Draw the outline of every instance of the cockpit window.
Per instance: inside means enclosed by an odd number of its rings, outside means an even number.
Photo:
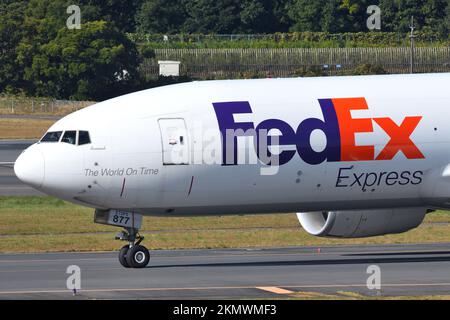
[[[50,132],[46,133],[42,139],[41,138],[40,142],[59,142],[59,140],[62,134],[62,131],[59,131],[55,132]]]
[[[91,142],[89,132],[85,131],[79,131],[79,140],[78,145],[83,145],[92,143]]]
[[[74,145],[76,144],[76,131],[65,131],[65,132],[61,141],[62,142]]]
[[[90,144],[91,142],[90,136],[88,131],[78,131],[73,130],[69,131],[65,131],[63,135],[63,131],[47,132],[44,136],[39,142],[61,142],[70,144],[75,145],[82,145]],[[77,143],[77,133],[78,135],[78,144]],[[62,135],[62,140],[61,138]]]

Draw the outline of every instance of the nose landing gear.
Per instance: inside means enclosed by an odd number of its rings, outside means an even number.
[[[122,266],[126,268],[145,268],[148,264],[150,260],[150,254],[147,248],[141,245],[141,243],[145,238],[138,233],[142,222],[142,215],[138,214],[116,210],[110,210],[106,211],[100,210],[95,211],[94,221],[97,223],[108,225],[123,227],[125,230],[116,235],[116,240],[120,240],[128,242],[128,244],[122,247],[119,252],[119,261]]]
[[[127,230],[120,233],[116,236],[116,240],[128,241],[130,244],[123,246],[119,252],[119,261],[122,266],[126,268],[145,268],[148,264],[150,260],[150,254],[147,248],[141,245],[140,244],[145,237],[139,235],[137,229],[125,229]]]

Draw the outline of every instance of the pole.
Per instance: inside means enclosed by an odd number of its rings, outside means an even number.
[[[415,43],[414,39],[415,37],[414,32],[415,28],[414,23],[414,16],[412,16],[411,19],[410,30],[411,28],[410,41],[411,50],[410,55],[410,73],[412,74],[414,73],[415,57]]]

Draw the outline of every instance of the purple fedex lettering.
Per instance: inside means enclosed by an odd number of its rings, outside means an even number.
[[[340,135],[337,116],[331,99],[321,99],[319,102],[324,117],[324,121],[314,118],[305,119],[298,127],[297,132],[297,150],[301,158],[307,163],[312,165],[319,164],[325,161],[334,162],[340,161],[341,156]],[[311,145],[310,139],[311,135],[314,130],[321,130],[326,135],[326,146],[323,151],[319,152],[314,151]]]
[[[244,101],[242,102],[233,102],[213,103],[215,111],[217,117],[222,138],[222,165],[237,165],[238,162],[237,157],[237,136],[242,136],[249,130],[255,129],[253,123],[249,122],[235,123],[233,114],[241,114],[252,113],[252,110],[248,101]],[[227,134],[230,130],[234,131],[233,143],[233,155],[232,159],[227,158],[228,143],[227,139]]]
[[[277,143],[279,145],[296,145],[296,133],[289,124],[281,120],[277,119],[270,119],[262,122],[257,126],[256,131],[255,147],[257,151],[258,158],[263,162],[264,156],[265,151],[268,157],[267,161],[268,160],[274,160],[275,156],[277,159],[278,165],[283,165],[287,163],[292,159],[296,152],[297,151],[291,150],[286,150],[279,153],[281,154],[274,156],[268,149],[269,146],[275,145],[274,140],[278,140]],[[278,136],[277,139],[273,139],[273,137],[267,134],[273,129],[277,129],[281,132],[281,136]],[[267,139],[267,151],[258,149],[262,146],[260,139]],[[273,164],[269,161],[268,161],[267,165]]]
[[[274,137],[267,135],[271,130],[275,129],[282,133],[276,138],[276,144],[283,146],[295,146],[300,157],[307,163],[312,165],[319,164],[325,161],[333,162],[340,161],[341,155],[340,133],[337,116],[331,99],[323,99],[319,101],[324,119],[310,118],[301,122],[296,131],[287,123],[278,119],[269,119],[262,121],[255,129],[253,122],[235,122],[234,118],[234,114],[251,114],[252,110],[249,102],[231,102],[213,103],[222,136],[222,165],[237,165],[237,136],[253,136],[255,148],[257,154],[260,161],[267,162],[262,159],[268,159],[263,156],[263,152],[269,155],[269,166],[273,156],[267,147],[275,145],[274,141]],[[311,145],[311,133],[316,130],[320,130],[326,135],[326,145],[323,151],[315,151]],[[296,150],[283,150],[277,156],[277,164],[282,165],[287,163],[295,156]],[[230,130],[233,134],[233,138],[232,157],[227,157],[231,147],[226,138]],[[261,143],[260,139],[267,138],[266,150],[260,150]]]
[[[296,141],[295,132],[289,124],[279,119],[271,119],[261,122],[255,130],[254,124],[250,122],[243,122],[239,123],[235,122],[233,115],[238,114],[253,113],[249,102],[227,102],[223,103],[213,103],[222,137],[222,165],[238,165],[237,152],[237,136],[254,136],[254,141],[255,149],[259,159],[269,165],[274,164],[270,162],[276,159],[277,165],[282,165],[290,161],[295,154],[295,151],[283,151],[278,155],[274,155],[268,150],[268,146],[275,145],[274,140],[277,140],[279,145],[296,145]],[[273,129],[277,129],[282,133],[277,139],[267,135]],[[232,157],[229,157],[229,149],[232,145],[233,150]],[[230,135],[230,130],[233,138],[232,144],[228,139]],[[267,139],[267,144],[261,144],[261,139]],[[260,150],[260,145],[264,145],[267,150]],[[263,152],[266,152],[267,156],[263,156]]]

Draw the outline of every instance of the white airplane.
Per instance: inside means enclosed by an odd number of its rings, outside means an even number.
[[[418,226],[432,209],[450,209],[450,74],[407,75],[214,81],[197,82],[168,86],[135,93],[100,103],[69,115],[54,124],[39,142],[31,146],[19,156],[14,167],[16,175],[25,183],[47,194],[95,209],[95,222],[125,228],[116,238],[129,242],[120,250],[119,261],[124,267],[141,268],[148,264],[150,257],[148,250],[140,244],[143,238],[138,233],[143,216],[215,215],[296,212],[300,223],[309,234],[322,237],[353,238],[404,232]]]

